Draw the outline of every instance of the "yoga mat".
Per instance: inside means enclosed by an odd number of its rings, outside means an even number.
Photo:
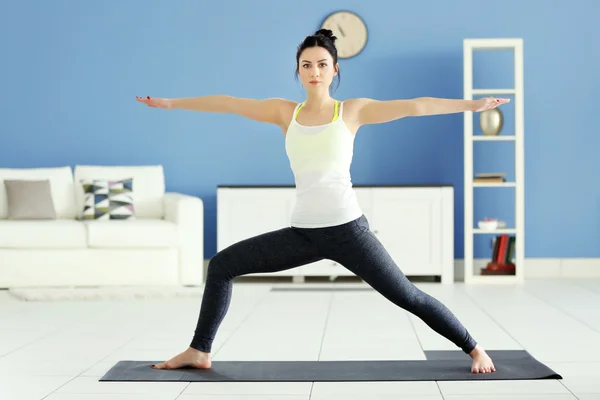
[[[560,375],[535,359],[527,351],[517,350],[487,351],[494,361],[496,372],[485,374],[474,374],[470,372],[471,358],[461,351],[425,351],[427,360],[376,360],[354,361],[212,361],[212,369],[204,370],[187,368],[174,370],[152,370],[151,365],[162,361],[120,361],[103,376],[99,381],[149,381],[172,382],[296,382],[340,381],[403,381],[502,380],[563,379]]]

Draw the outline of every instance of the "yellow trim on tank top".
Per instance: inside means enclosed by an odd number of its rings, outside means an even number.
[[[332,122],[336,121],[339,117],[339,101],[335,100],[334,111],[334,116],[331,122]],[[294,120],[297,120],[297,116],[301,108],[304,106],[305,102],[302,102],[298,108],[297,109],[294,116]]]

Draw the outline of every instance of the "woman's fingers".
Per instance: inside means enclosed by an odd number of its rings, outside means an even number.
[[[136,96],[136,100],[141,102],[147,105],[151,106],[155,106],[153,99],[150,98],[150,96],[146,96],[146,98],[143,98],[139,96]]]

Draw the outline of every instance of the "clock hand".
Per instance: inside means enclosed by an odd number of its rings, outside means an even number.
[[[338,25],[338,29],[339,29],[342,36],[345,36],[344,32],[340,25],[338,23],[337,27]]]

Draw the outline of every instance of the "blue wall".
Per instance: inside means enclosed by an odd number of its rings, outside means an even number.
[[[279,0],[196,1],[3,1],[0,19],[1,87],[0,167],[30,167],[87,164],[164,164],[168,189],[203,197],[206,209],[206,257],[212,256],[216,249],[216,186],[220,184],[293,184],[293,177],[285,154],[283,137],[279,129],[235,116],[151,109],[136,102],[134,96],[187,97],[220,93],[253,98],[280,97],[303,100],[303,90],[293,76],[296,44],[316,29],[327,14],[339,8],[354,10],[367,21],[370,37],[364,53],[353,59],[341,61],[342,84],[335,94],[340,100],[358,96],[388,99],[428,96],[456,98],[463,97],[462,40],[466,37],[524,37],[525,46],[525,101],[526,257],[600,257],[600,156],[600,134],[595,114],[600,90],[597,16],[600,12],[600,3],[595,0],[544,1],[540,0],[392,2],[388,1],[331,0],[328,6]],[[455,186],[456,258],[463,257],[463,115],[456,114],[403,120],[362,128],[358,135],[352,173],[355,184],[404,183],[451,183]],[[477,217],[487,215],[511,218],[513,189],[477,189]],[[513,68],[506,57],[480,60],[482,71],[490,74],[475,83],[509,86]],[[511,143],[493,147],[478,143],[477,165],[511,171],[509,164],[485,164],[511,155]],[[489,242],[479,240],[476,256],[489,255]],[[512,110],[506,108],[508,122]]]

